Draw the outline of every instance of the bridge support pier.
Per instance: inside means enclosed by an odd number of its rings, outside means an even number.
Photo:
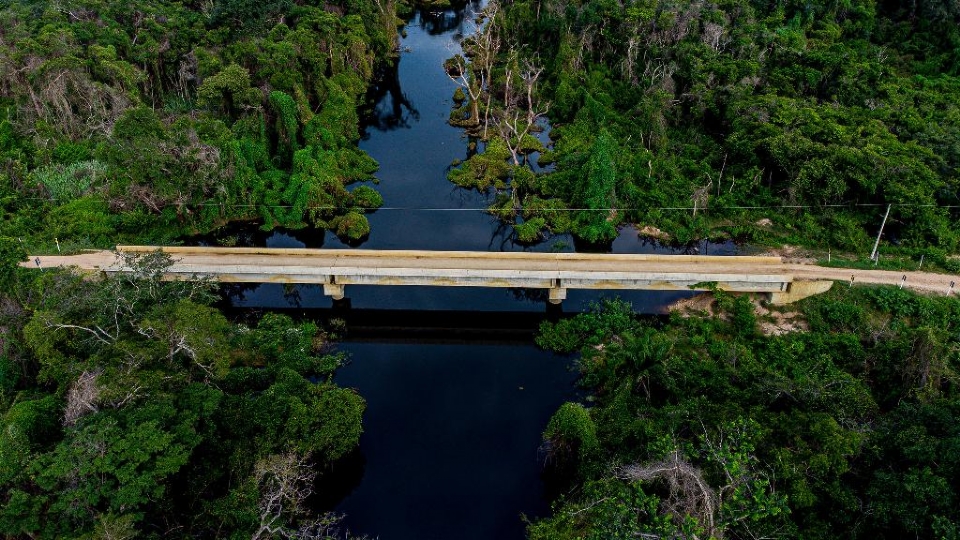
[[[323,291],[324,295],[329,296],[338,301],[343,299],[345,291],[345,286],[340,284],[330,283],[324,283],[323,286]]]
[[[567,289],[560,287],[555,287],[550,289],[549,290],[549,303],[556,305],[559,305],[566,298],[567,294]]]

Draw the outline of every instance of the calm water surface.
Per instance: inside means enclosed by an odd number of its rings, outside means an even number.
[[[346,515],[345,524],[353,531],[385,539],[444,539],[479,540],[524,538],[524,525],[520,515],[541,516],[548,511],[539,474],[542,459],[538,452],[540,435],[549,418],[563,400],[573,398],[573,375],[564,367],[567,361],[527,345],[407,344],[347,343],[342,347],[354,355],[355,362],[338,373],[337,383],[358,388],[368,404],[360,447],[365,462],[362,480],[336,509]]]

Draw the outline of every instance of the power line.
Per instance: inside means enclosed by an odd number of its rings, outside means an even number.
[[[949,205],[906,203],[839,203],[835,204],[809,205],[784,204],[778,205],[739,205],[704,207],[697,207],[697,211],[724,210],[787,209],[859,208],[883,207],[888,205],[894,207],[958,209],[960,205]],[[281,209],[302,208],[306,210],[338,210],[347,209],[351,207],[249,204],[208,202],[177,205],[186,208],[204,207],[257,208],[277,208]],[[671,211],[693,211],[695,206],[649,206],[641,207],[590,208],[574,207],[557,207],[537,208],[536,211],[556,211],[561,212],[598,211],[607,212],[611,210],[634,211],[664,210]],[[497,209],[494,207],[424,207],[402,206],[387,206],[378,208],[362,209],[373,211],[463,212],[486,212]],[[24,197],[19,200],[29,200],[55,202],[57,200],[38,197]]]

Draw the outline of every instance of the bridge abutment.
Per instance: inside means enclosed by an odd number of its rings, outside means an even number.
[[[796,280],[790,283],[786,291],[769,293],[769,298],[772,305],[783,305],[792,303],[811,296],[827,292],[832,286],[834,282],[830,281]]]

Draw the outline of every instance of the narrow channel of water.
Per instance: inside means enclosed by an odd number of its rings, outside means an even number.
[[[521,514],[534,519],[548,512],[541,477],[540,436],[550,416],[563,401],[574,398],[574,377],[569,360],[536,349],[531,336],[547,310],[545,291],[464,288],[351,286],[346,289],[350,307],[334,306],[317,286],[254,285],[225,288],[233,307],[291,310],[309,318],[343,317],[348,331],[341,346],[354,360],[338,372],[337,383],[359,390],[368,404],[359,451],[332,471],[344,493],[320,494],[334,510],[344,513],[351,532],[385,540],[482,539],[520,540],[525,536]],[[515,244],[509,230],[483,211],[492,195],[457,189],[445,177],[453,161],[467,157],[467,141],[461,130],[447,125],[455,85],[442,70],[443,61],[459,51],[459,38],[471,32],[482,0],[458,10],[418,10],[406,26],[399,61],[372,90],[373,100],[360,146],[380,163],[378,188],[386,206],[370,216],[372,232],[362,249],[503,250],[573,251],[571,236],[552,237],[534,247]],[[243,246],[346,248],[333,234],[316,231],[277,231],[265,233],[239,225],[221,232]],[[653,313],[689,292],[621,292],[638,310]],[[611,246],[616,253],[683,253],[642,240],[628,227]],[[562,309],[569,313],[581,311],[604,294],[570,290]],[[735,252],[733,245],[702,244],[698,251],[720,254]]]

